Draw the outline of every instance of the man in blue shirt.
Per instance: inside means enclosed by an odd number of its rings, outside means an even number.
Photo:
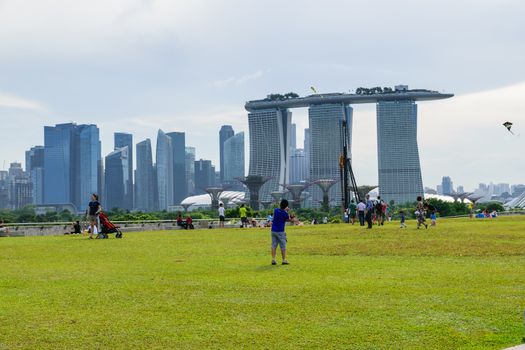
[[[276,254],[277,246],[280,246],[281,251],[282,255],[282,265],[288,265],[289,263],[286,259],[286,246],[287,240],[285,230],[285,226],[286,222],[290,220],[288,204],[287,200],[283,199],[280,204],[280,208],[276,208],[274,211],[271,233],[272,241],[272,265],[276,265]]]

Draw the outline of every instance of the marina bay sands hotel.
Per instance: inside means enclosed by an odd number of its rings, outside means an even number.
[[[343,138],[347,137],[350,156],[352,136],[353,104],[375,103],[377,115],[377,135],[379,191],[382,198],[388,202],[393,200],[397,203],[414,202],[417,196],[423,194],[423,186],[417,139],[417,102],[450,98],[452,94],[420,89],[409,90],[407,85],[400,85],[392,89],[388,88],[358,89],[355,94],[341,93],[317,94],[299,98],[296,94],[272,95],[265,99],[246,102],[245,108],[248,112],[250,143],[250,152],[249,175],[256,175],[271,178],[260,190],[260,200],[271,200],[270,193],[284,190],[283,185],[289,185],[290,144],[292,108],[308,108],[310,138],[309,149],[305,150],[309,158],[309,182],[324,179],[340,180],[339,158],[343,148]],[[340,201],[340,186],[334,186],[331,200]],[[347,135],[343,135],[342,120],[347,122]],[[357,180],[369,185],[371,181],[364,180],[356,174]]]

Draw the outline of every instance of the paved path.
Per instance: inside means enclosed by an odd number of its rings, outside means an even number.
[[[506,350],[525,350],[525,344],[521,344],[523,345],[520,345],[513,347],[505,349]]]

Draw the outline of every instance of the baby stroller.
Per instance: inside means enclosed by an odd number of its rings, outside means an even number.
[[[102,238],[108,238],[108,234],[113,233],[115,233],[115,238],[122,238],[122,233],[119,228],[119,227],[110,222],[108,218],[105,214],[101,212],[98,216],[100,223],[100,234]]]

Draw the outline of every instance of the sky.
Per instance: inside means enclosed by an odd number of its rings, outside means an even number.
[[[407,85],[412,88],[422,88],[455,93],[452,99],[418,103],[418,137],[424,185],[434,188],[446,174],[457,184],[473,190],[480,182],[525,183],[525,23],[525,2],[518,0],[360,1],[346,0],[220,0],[0,0],[0,166],[5,169],[13,161],[24,161],[24,151],[43,142],[43,126],[67,122],[96,123],[101,131],[103,157],[113,149],[113,132],[131,132],[136,143],[149,137],[155,145],[157,130],[186,132],[186,145],[196,147],[198,158],[210,159],[218,165],[218,132],[222,124],[231,124],[236,132],[245,131],[249,159],[246,101],[263,98],[270,93],[294,92],[305,96],[313,84],[320,93],[351,91],[359,87]],[[358,184],[377,184],[377,151],[375,109],[374,105],[358,105],[354,107],[353,162]],[[298,126],[298,141],[302,142],[304,128],[308,126],[307,109],[293,110],[293,120]],[[501,124],[508,120],[514,122],[516,135],[509,134]]]

